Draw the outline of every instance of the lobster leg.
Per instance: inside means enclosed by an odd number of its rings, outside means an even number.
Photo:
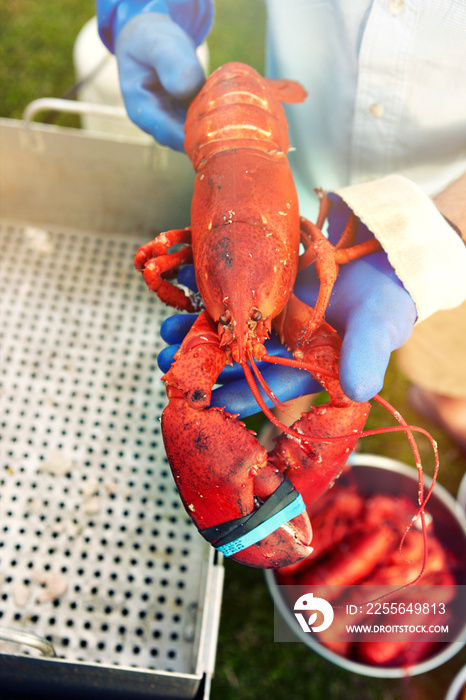
[[[196,310],[189,296],[180,288],[167,281],[164,277],[171,275],[182,265],[192,263],[191,234],[190,228],[172,230],[162,233],[152,241],[139,248],[135,256],[134,262],[136,269],[142,272],[145,281],[149,289],[155,292],[163,302],[177,309],[191,312]],[[168,251],[172,246],[185,243],[190,245],[183,245],[180,249],[170,253]]]
[[[358,223],[357,217],[352,213],[339,240],[335,246],[326,238],[321,229],[330,208],[328,196],[318,190],[320,201],[320,208],[317,225],[300,216],[301,232],[301,240],[306,249],[299,261],[299,271],[311,264],[315,264],[320,282],[319,292],[313,314],[308,326],[304,331],[300,343],[311,337],[315,330],[322,321],[341,265],[382,249],[380,243],[374,238],[359,244],[353,245],[357,231]]]
[[[248,430],[237,418],[222,409],[214,408],[206,409],[210,402],[211,389],[226,361],[226,353],[219,343],[215,325],[204,311],[198,318],[183,342],[169,371],[164,375],[169,402],[162,415],[162,431],[166,452],[178,490],[186,509],[203,536],[221,551],[236,560],[251,566],[266,568],[274,568],[297,562],[311,553],[312,530],[300,495],[289,481],[268,459],[266,451],[258,442],[253,432]]]

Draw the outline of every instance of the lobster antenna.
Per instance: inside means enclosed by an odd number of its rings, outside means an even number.
[[[248,358],[256,378],[259,383],[261,387],[272,402],[276,408],[286,415],[293,419],[293,417],[286,409],[286,407],[270,389],[255,362],[251,352]]]
[[[402,590],[406,587],[417,583],[424,574],[427,562],[427,552],[428,548],[427,539],[427,526],[425,520],[425,514],[424,510],[433,490],[437,478],[439,467],[439,456],[437,443],[427,430],[417,426],[409,426],[405,420],[397,410],[387,401],[379,395],[375,395],[373,398],[388,410],[391,414],[401,425],[384,428],[379,428],[360,432],[360,437],[385,433],[403,431],[407,435],[414,456],[419,477],[419,483],[418,498],[419,508],[408,525],[402,538],[399,546],[400,556],[407,562],[401,551],[407,535],[417,518],[421,518],[421,523],[424,549],[423,558],[421,569],[418,575],[415,579],[398,590]],[[412,433],[416,431],[426,436],[430,442],[434,453],[434,473],[431,485],[424,497],[423,473],[421,460],[417,444]]]
[[[417,583],[424,574],[427,561],[427,528],[424,510],[432,492],[436,481],[439,468],[439,460],[438,447],[436,442],[428,431],[418,426],[409,426],[396,409],[378,395],[372,397],[386,408],[402,424],[399,426],[392,426],[362,431],[358,434],[358,437],[363,437],[385,433],[404,432],[408,438],[415,458],[419,476],[419,488],[418,497],[419,507],[416,513],[407,527],[400,543],[400,554],[405,561],[408,561],[402,554],[401,549],[409,531],[419,516],[421,521],[424,546],[423,562],[420,572],[416,578],[408,584],[397,589],[397,592],[403,590],[408,586]],[[418,432],[426,436],[429,440],[433,448],[435,463],[432,483],[425,497],[423,493],[423,477],[422,466],[416,442],[412,433]]]
[[[245,361],[241,364],[245,377],[253,395],[260,408],[269,420],[278,428],[283,432],[291,437],[295,438],[301,442],[309,443],[316,442],[335,442],[341,440],[349,440],[354,438],[354,434],[349,434],[345,436],[327,436],[324,438],[304,434],[292,429],[281,422],[272,412],[267,406],[259,391],[248,363]],[[266,355],[261,359],[278,364],[284,364],[298,367],[301,369],[311,368],[315,370],[319,368],[312,365],[288,358],[282,358]],[[395,426],[387,429],[380,429],[380,431],[391,431],[404,430],[404,428]],[[325,370],[321,373],[333,376],[337,376],[329,370]]]
[[[284,433],[301,441],[307,437],[295,431],[283,424],[272,412],[267,406],[255,382],[253,374],[246,360],[242,364],[242,366],[246,380],[253,395],[260,408],[269,420]],[[317,441],[321,438],[310,438],[310,441]]]
[[[323,375],[338,379],[338,375],[332,370],[323,368],[316,364],[301,361],[293,358],[274,356],[266,354],[261,357],[261,359],[272,364],[277,364],[306,370],[310,372],[318,372]]]
[[[363,431],[360,432],[358,437],[363,437],[385,433],[404,432],[408,438],[418,471],[419,481],[418,499],[419,507],[406,529],[399,546],[400,556],[406,561],[401,551],[407,535],[416,520],[420,517],[423,539],[424,551],[421,569],[417,577],[408,585],[412,585],[418,582],[424,574],[427,562],[427,528],[424,509],[429,499],[435,484],[439,468],[439,460],[438,447],[436,442],[427,430],[417,426],[409,426],[399,412],[388,402],[377,394],[373,398],[385,408],[401,424],[397,426],[392,426]],[[435,464],[432,484],[424,497],[424,487],[422,463],[419,451],[413,432],[421,433],[428,438],[432,446]],[[261,359],[273,363],[297,367],[324,374],[338,378],[336,374],[330,370],[326,370],[311,364],[302,362],[289,358],[282,358],[266,355]],[[332,438],[328,437],[326,440],[337,441],[351,436],[337,436]],[[292,435],[297,432],[286,428],[286,434]],[[300,440],[309,440],[308,436],[301,435]]]
[[[424,553],[422,567],[418,577],[411,583],[416,583],[422,576],[425,570],[427,559],[427,529],[424,508],[431,495],[437,478],[439,467],[439,456],[437,443],[427,431],[419,430],[429,438],[433,448],[435,459],[434,474],[431,485],[424,498],[424,485],[421,459],[416,442],[410,428],[407,424],[405,420],[397,410],[383,398],[376,394],[375,400],[383,406],[397,419],[401,426],[407,429],[406,433],[415,457],[419,478],[419,485],[418,498],[419,506],[418,510],[407,527],[400,543],[400,555],[404,559],[402,552],[403,545],[409,531],[416,520],[420,516],[422,529],[424,549]]]

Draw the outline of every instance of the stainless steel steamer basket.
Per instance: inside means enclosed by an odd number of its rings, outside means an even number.
[[[0,435],[0,693],[81,697],[84,691],[114,698],[207,698],[214,665],[224,568],[186,516],[173,482],[160,436],[159,417],[166,400],[155,357],[164,344],[159,337],[160,323],[169,312],[147,289],[131,264],[136,248],[162,230],[188,225],[193,176],[185,155],[120,137],[2,119],[0,123],[1,180],[0,369],[1,430]]]

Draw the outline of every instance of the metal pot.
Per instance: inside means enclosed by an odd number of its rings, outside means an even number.
[[[378,667],[345,658],[331,651],[320,643],[316,637],[303,631],[297,623],[293,612],[284,598],[273,570],[267,570],[265,574],[266,582],[278,613],[293,634],[289,641],[301,641],[329,661],[349,671],[363,675],[381,678],[399,678],[416,675],[430,671],[444,663],[457,654],[464,645],[464,641],[447,642],[439,652],[408,669],[400,667]],[[356,454],[351,457],[352,474],[362,493],[369,494],[380,492],[411,495],[416,499],[418,484],[417,471],[402,462],[374,455]],[[464,560],[466,549],[466,515],[458,503],[438,482],[429,501],[427,510],[433,517],[437,537],[448,545],[453,554]],[[426,487],[430,486],[432,480],[425,476],[424,480]],[[460,639],[464,639],[466,627],[465,619]]]

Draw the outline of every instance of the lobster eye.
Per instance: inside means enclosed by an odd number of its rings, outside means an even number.
[[[262,318],[262,314],[260,311],[260,310],[253,308],[251,311],[250,317],[252,321],[257,322],[259,322]]]
[[[219,318],[219,323],[223,325],[227,325],[230,323],[231,319],[231,314],[229,310],[226,310]]]

